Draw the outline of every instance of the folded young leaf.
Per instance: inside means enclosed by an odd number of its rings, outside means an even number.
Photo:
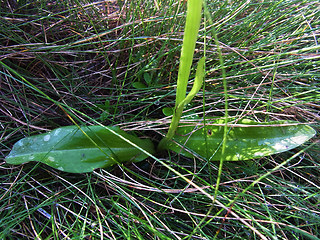
[[[117,134],[115,134],[101,126],[79,127],[76,126],[60,127],[48,133],[25,138],[15,143],[12,150],[5,160],[10,164],[19,164],[31,161],[38,161],[65,172],[78,173],[90,172],[97,168],[102,168],[111,166],[117,163],[130,162],[137,162],[145,159],[147,155],[137,148],[120,137],[123,137],[151,154],[154,154],[154,145],[150,140],[146,139],[142,140],[123,131],[116,127],[108,127]]]
[[[226,149],[224,159],[228,161],[248,160],[282,152],[292,149],[304,143],[315,135],[315,130],[309,126],[303,125],[298,125],[297,122],[277,121],[266,123],[259,123],[249,120],[243,120],[233,124],[228,124],[228,133],[226,141]],[[189,126],[183,125],[177,129],[176,134],[172,140],[168,142],[165,148],[169,149],[188,157],[191,157],[195,154],[212,161],[218,161],[222,158],[221,154],[224,126],[224,120],[216,120],[203,127],[203,124],[195,126]]]

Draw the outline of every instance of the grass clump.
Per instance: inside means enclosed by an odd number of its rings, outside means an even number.
[[[105,170],[97,170],[90,174],[67,174],[40,164],[27,164],[20,167],[13,167],[1,162],[0,227],[0,239],[99,239],[225,239],[229,238],[244,239],[319,239],[319,143],[317,137],[303,147],[280,154],[251,161],[224,163],[216,203],[212,204],[218,170],[217,164],[199,159],[189,159],[175,154],[159,159],[168,165],[173,171],[152,159],[139,163],[119,166]],[[179,55],[186,7],[183,1],[114,1],[100,2],[78,1],[46,2],[40,1],[5,1],[1,6],[1,62],[13,69],[16,74],[1,65],[1,126],[1,157],[5,158],[14,143],[19,139],[58,127],[72,124],[65,112],[53,102],[59,102],[78,123],[90,124],[97,120],[106,125],[118,125],[127,130],[143,130],[151,138],[160,140],[156,132],[164,134],[168,127],[168,118],[164,116],[159,121],[163,107],[173,107]],[[204,89],[205,99],[198,95],[181,121],[186,121],[195,116],[224,116],[224,94],[221,75],[222,69],[211,32],[215,27],[224,60],[228,85],[228,111],[231,116],[252,118],[258,121],[288,119],[310,124],[319,130],[319,34],[320,21],[317,0],[253,2],[243,1],[207,2],[207,9],[215,23],[200,26],[200,40],[206,39],[207,74]],[[204,46],[199,43],[196,47],[196,56],[203,56]],[[22,81],[20,75],[29,82]]]

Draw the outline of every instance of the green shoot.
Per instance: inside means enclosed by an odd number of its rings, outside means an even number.
[[[158,149],[161,150],[163,145],[171,139],[172,139],[178,126],[180,119],[182,115],[183,107],[192,100],[192,99],[197,93],[200,90],[204,73],[204,69],[205,58],[202,58],[199,62],[197,70],[197,75],[195,80],[194,85],[189,95],[186,98],[186,91],[190,73],[194,52],[200,26],[203,0],[189,0],[187,7],[187,14],[182,47],[181,52],[179,69],[178,73],[177,88],[176,97],[175,108],[169,129],[167,134],[163,140],[159,144]]]

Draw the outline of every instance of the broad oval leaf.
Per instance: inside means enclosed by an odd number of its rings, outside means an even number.
[[[162,111],[165,116],[169,116],[173,115],[174,111],[174,108],[170,107],[172,108],[168,107],[166,107],[162,109]]]
[[[226,147],[224,159],[228,161],[248,160],[282,152],[292,149],[302,144],[314,136],[316,132],[313,128],[305,125],[298,125],[297,122],[289,121],[277,121],[266,123],[259,123],[246,119],[233,124],[228,123],[228,133],[226,141]],[[219,119],[204,126],[203,123],[196,126],[190,126],[183,125],[177,129],[176,134],[171,142],[169,140],[164,148],[169,149],[188,157],[191,157],[196,154],[205,159],[213,161],[219,161],[221,157],[224,126],[224,120]]]
[[[5,160],[10,164],[19,164],[31,161],[38,161],[65,172],[78,173],[90,172],[97,168],[102,168],[111,166],[117,163],[130,162],[136,162],[144,160],[147,156],[146,154],[123,139],[120,136],[128,140],[151,154],[154,154],[154,145],[149,139],[140,139],[123,131],[117,127],[108,127],[116,133],[115,134],[101,126],[80,127],[74,126],[60,127],[48,133],[25,138],[15,143],[12,150]]]

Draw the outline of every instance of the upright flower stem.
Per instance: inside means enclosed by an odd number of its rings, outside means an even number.
[[[161,150],[163,145],[174,136],[176,130],[178,126],[182,113],[184,104],[182,104],[186,97],[186,93],[194,52],[200,26],[201,19],[201,15],[203,0],[188,0],[187,5],[187,14],[182,47],[181,51],[179,68],[178,73],[177,87],[175,107],[172,120],[167,134],[161,141],[159,144],[158,149]]]

